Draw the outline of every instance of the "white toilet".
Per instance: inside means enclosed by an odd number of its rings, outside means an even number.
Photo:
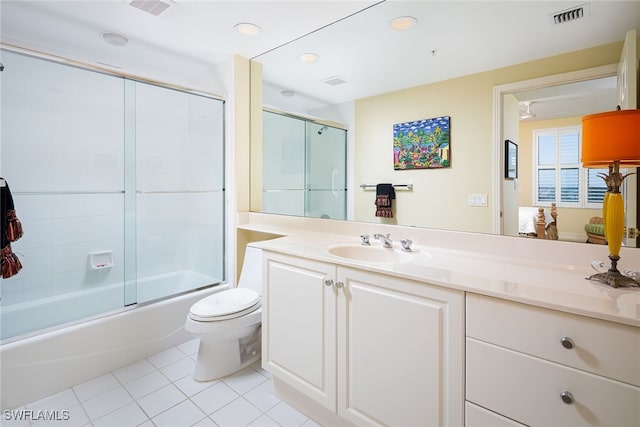
[[[206,297],[192,305],[186,320],[185,330],[200,339],[198,354],[193,378],[197,381],[208,381],[231,374],[253,363],[260,358],[261,346],[261,333],[260,329],[262,312],[261,301],[262,284],[261,263],[261,249],[247,247],[238,285],[238,287],[225,290]]]

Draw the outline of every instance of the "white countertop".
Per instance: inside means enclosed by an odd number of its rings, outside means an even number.
[[[238,227],[285,236],[280,238],[251,243],[251,245],[275,252],[336,264],[423,282],[458,290],[492,296],[514,301],[620,323],[640,327],[640,288],[612,288],[607,285],[584,279],[595,272],[590,265],[590,253],[582,254],[579,246],[548,246],[561,253],[573,248],[573,256],[564,256],[573,263],[553,261],[554,256],[518,256],[519,250],[510,251],[508,247],[504,250],[487,249],[498,241],[503,245],[523,245],[525,239],[495,240],[504,236],[485,235],[487,247],[475,250],[420,244],[420,239],[438,241],[437,236],[424,234],[435,232],[414,229],[392,228],[396,234],[411,232],[418,238],[414,239],[413,252],[408,261],[384,263],[361,261],[336,256],[329,253],[328,248],[337,245],[360,245],[358,232],[345,234],[343,225],[335,232],[321,232],[275,224],[254,224],[244,223]],[[470,243],[469,238],[477,240],[477,236],[468,237],[468,233],[456,233],[447,235],[450,241],[454,236],[457,242]],[[606,261],[606,247],[588,248],[605,254],[599,257]],[[524,246],[531,246],[534,252],[539,251],[541,243],[533,242]],[[371,246],[381,246],[380,242],[371,238]],[[367,226],[360,224],[351,224],[355,230]],[[394,249],[400,251],[399,241],[394,241]],[[545,242],[558,245],[563,242]],[[478,247],[475,240],[471,247]],[[381,227],[368,225],[370,229]]]

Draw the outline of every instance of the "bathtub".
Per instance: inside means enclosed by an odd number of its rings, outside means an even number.
[[[0,363],[1,405],[3,410],[17,407],[81,383],[191,339],[183,327],[189,307],[199,299],[228,288],[227,283],[146,304],[123,308],[88,320],[77,321],[64,327],[53,328],[40,334],[5,343],[0,346]],[[26,303],[2,307],[2,320],[3,329],[8,325],[27,330],[30,325],[24,319],[34,319],[44,311],[56,306],[57,314],[64,299],[64,305],[79,311],[73,315],[83,315],[82,311],[89,301],[108,301],[116,298],[122,306],[123,290],[121,285],[113,285],[80,292],[76,292]],[[166,291],[168,286],[176,292],[186,291],[189,282],[198,278],[194,274],[176,273],[138,280],[138,295],[151,300],[158,290]]]
[[[143,303],[159,299],[167,295],[174,295],[183,293],[195,288],[204,283],[213,283],[215,279],[192,270],[182,270],[174,272],[142,278],[137,280],[137,287],[127,285],[125,291],[122,284],[107,285],[63,294],[27,302],[3,306],[0,310],[0,340],[11,341],[13,337],[18,337],[25,334],[42,332],[44,325],[59,325],[79,319],[86,319],[92,316],[102,316],[122,310],[125,292],[132,292],[131,300],[136,300]]]

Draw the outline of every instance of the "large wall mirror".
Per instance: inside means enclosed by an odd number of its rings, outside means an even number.
[[[461,231],[522,236],[518,225],[520,208],[551,208],[551,200],[540,195],[546,190],[536,160],[548,146],[542,137],[555,130],[558,150],[572,146],[566,129],[579,129],[583,115],[616,109],[617,102],[617,65],[621,57],[626,30],[640,30],[640,2],[593,2],[579,6],[578,22],[554,24],[554,16],[577,6],[569,2],[445,2],[387,1],[370,4],[365,10],[252,59],[252,86],[251,211],[263,212],[262,108],[335,124],[347,130],[347,218],[351,220]],[[449,137],[446,167],[433,167],[427,160],[417,167],[399,167],[394,157],[394,130],[401,124],[416,122],[413,147],[417,159],[432,148],[425,140],[424,120],[449,117]],[[587,197],[583,202],[557,200],[559,239],[586,243],[585,224],[602,213],[599,205]],[[392,218],[376,217],[376,184],[389,182],[397,186]],[[629,228],[635,228],[638,220],[638,180],[631,178],[626,190]],[[518,146],[517,178],[505,177],[504,140],[511,140]],[[580,191],[589,192],[588,173],[580,170],[576,176]],[[628,238],[627,245],[636,246],[637,239]],[[558,181],[558,194],[566,183]],[[637,79],[637,61],[632,75]]]

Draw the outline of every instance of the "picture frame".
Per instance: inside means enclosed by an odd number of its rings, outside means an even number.
[[[393,148],[394,170],[436,169],[449,168],[451,164],[450,115],[396,124],[393,125]]]
[[[505,163],[504,167],[505,173],[505,179],[511,179],[509,180],[517,179],[518,175],[518,145],[514,142],[510,140],[505,140],[505,156],[504,154]]]

